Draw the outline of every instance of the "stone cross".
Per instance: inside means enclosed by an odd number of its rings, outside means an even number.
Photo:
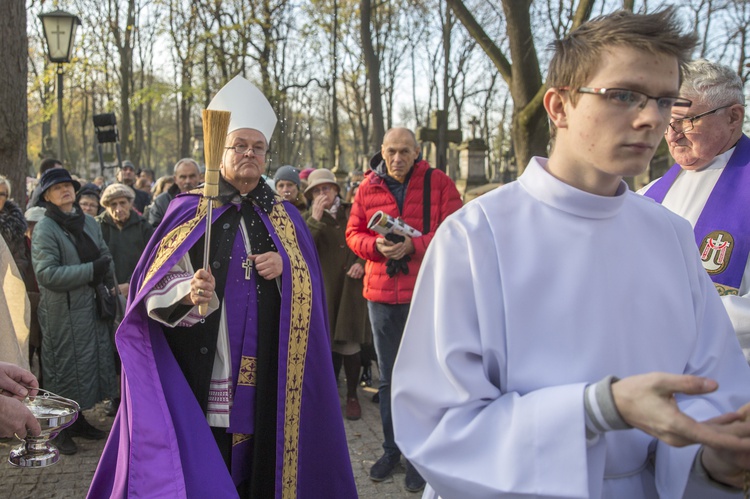
[[[448,143],[460,144],[462,141],[462,132],[460,129],[456,130],[448,130],[447,123],[447,112],[443,110],[439,110],[434,112],[431,118],[429,128],[422,128],[418,129],[417,138],[419,142],[427,142],[435,144],[435,150],[433,166],[445,172],[448,163],[447,156]]]

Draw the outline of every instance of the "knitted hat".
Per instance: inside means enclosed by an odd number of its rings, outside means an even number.
[[[277,182],[281,180],[289,181],[295,183],[298,189],[300,186],[300,176],[298,171],[295,167],[288,165],[279,168],[276,172],[274,176],[274,181]]]
[[[132,188],[124,184],[118,184],[112,184],[105,188],[101,197],[101,204],[106,207],[114,200],[118,198],[124,197],[132,201],[135,197],[135,193]]]
[[[299,175],[301,179],[306,180],[307,180],[310,175],[316,169],[310,168],[306,168],[302,170]]]
[[[39,183],[40,187],[39,199],[44,200],[44,192],[54,185],[62,183],[70,183],[73,185],[75,192],[79,190],[81,186],[80,183],[72,178],[67,170],[63,168],[54,168],[46,171],[42,176]]]
[[[305,196],[309,199],[312,199],[312,192],[315,187],[324,184],[333,184],[338,192],[339,188],[334,173],[327,169],[317,169],[312,172],[308,178],[308,186],[304,192]]]

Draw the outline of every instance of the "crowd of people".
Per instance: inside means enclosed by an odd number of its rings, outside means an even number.
[[[160,497],[357,497],[342,419],[361,419],[358,386],[369,379],[371,360],[377,360],[383,452],[368,471],[371,481],[387,480],[405,456],[405,489],[429,497],[725,497],[750,492],[750,301],[750,141],[744,133],[744,84],[734,70],[710,61],[688,61],[696,39],[682,29],[671,7],[651,14],[620,12],[591,20],[555,44],[543,101],[554,139],[549,158],[534,157],[518,180],[463,206],[453,180],[424,160],[415,134],[405,127],[389,129],[367,172],[352,172],[344,185],[329,169],[301,170],[287,164],[266,178],[267,152],[277,119],[266,97],[244,77],[233,78],[213,99],[208,110],[232,112],[218,177],[218,195],[208,199],[198,187],[205,172],[193,158],[179,159],[168,178],[157,179],[126,160],[110,186],[98,178],[83,184],[53,159],[45,160],[25,211],[11,199],[11,184],[0,176],[0,235],[32,311],[21,360],[0,358],[0,436],[38,434],[39,427],[20,401],[40,387],[77,401],[83,410],[105,400],[116,418],[89,492],[92,498],[148,494]],[[635,194],[622,179],[644,172],[663,137],[676,163],[666,174]],[[76,453],[76,438],[103,439],[108,435],[81,416],[55,440],[61,453]],[[375,231],[370,223],[377,214],[399,220],[409,231]],[[337,388],[342,369],[345,381],[343,414]],[[25,368],[38,362],[39,380]]]

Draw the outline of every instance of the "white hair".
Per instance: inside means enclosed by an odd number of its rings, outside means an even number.
[[[0,175],[0,184],[2,184],[6,186],[7,192],[7,198],[5,199],[9,199],[11,196],[11,185],[8,179],[4,176]]]
[[[745,105],[744,85],[739,75],[727,66],[702,59],[689,62],[684,70],[680,96],[694,101],[700,101],[707,104],[711,107],[718,107],[735,104]]]

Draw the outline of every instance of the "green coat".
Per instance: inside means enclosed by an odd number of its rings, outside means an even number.
[[[99,401],[116,396],[117,390],[113,350],[110,338],[110,325],[97,317],[94,288],[88,284],[93,280],[93,263],[81,263],[74,245],[74,237],[62,229],[54,220],[46,216],[36,224],[32,239],[32,261],[40,289],[40,299],[38,315],[42,333],[42,357],[45,388],[57,394],[77,401],[83,410],[90,408]],[[98,223],[91,216],[86,216],[84,230],[98,246],[101,255],[111,255],[103,239]],[[104,282],[111,287],[113,282],[110,275]]]
[[[326,294],[327,305],[332,341],[345,341],[363,344],[371,341],[370,328],[366,301],[363,296],[363,280],[350,278],[346,274],[350,267],[357,262],[364,266],[364,261],[358,258],[347,246],[345,232],[351,205],[341,202],[335,221],[329,212],[324,212],[321,221],[314,220],[309,210],[304,216],[315,242],[321,264]]]

